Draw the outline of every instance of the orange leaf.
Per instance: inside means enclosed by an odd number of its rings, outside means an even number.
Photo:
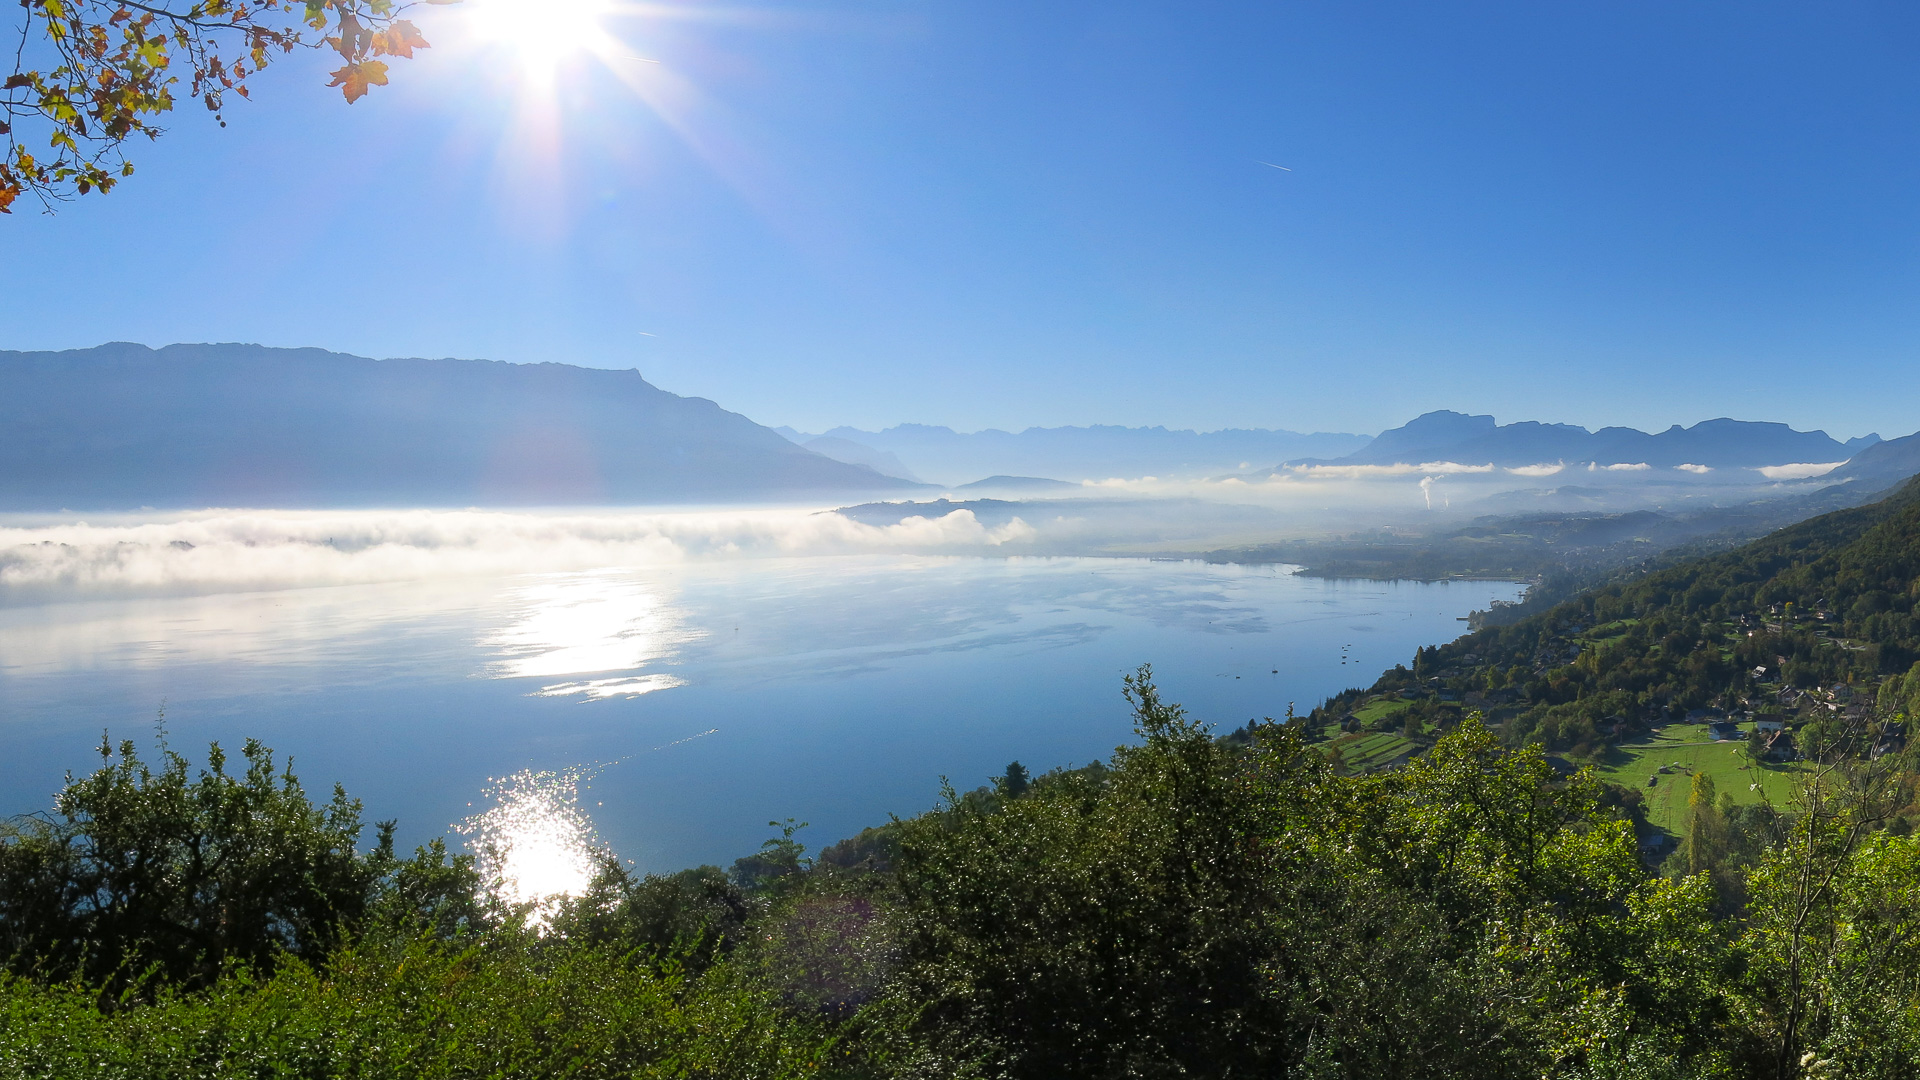
[[[406,20],[394,20],[385,32],[374,37],[375,52],[412,59],[414,49],[430,47],[415,25]]]
[[[327,85],[341,87],[346,100],[351,103],[368,93],[370,85],[388,85],[387,65],[382,62],[369,60],[357,63],[351,63],[332,73],[334,80]]]

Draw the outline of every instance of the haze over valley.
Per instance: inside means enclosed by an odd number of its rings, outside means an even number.
[[[972,432],[908,424],[880,432],[778,433],[718,404],[664,392],[633,372],[460,360],[382,360],[248,345],[114,345],[63,353],[0,353],[0,507],[12,515],[0,541],[0,588],[16,599],[89,591],[253,588],[795,554],[1204,555],[1217,560],[1299,558],[1318,574],[1352,564],[1357,552],[1487,527],[1544,513],[1637,523],[1590,560],[1654,553],[1704,535],[1749,535],[1868,497],[1908,475],[1907,439],[1835,438],[1774,423],[1719,419],[1651,434],[1434,411],[1374,435],[1101,427]],[[1563,559],[1444,560],[1392,573],[1532,580]],[[1329,542],[1347,547],[1285,548],[1287,542]]]

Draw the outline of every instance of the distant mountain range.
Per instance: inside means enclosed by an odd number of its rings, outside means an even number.
[[[1878,434],[1842,441],[1819,431],[1796,431],[1785,424],[1717,419],[1654,433],[1619,426],[1593,431],[1576,425],[1529,422],[1498,424],[1494,417],[1436,410],[1376,436],[1255,429],[1206,432],[1107,426],[1027,429],[1017,433],[992,429],[968,434],[943,427],[909,424],[874,432],[843,427],[818,435],[775,429],[808,449],[893,476],[955,484],[992,473],[1075,481],[1152,475],[1167,479],[1238,474],[1260,476],[1300,466],[1414,466],[1437,462],[1508,468],[1555,464],[1584,465],[1626,473],[1659,469],[1671,477],[1725,470],[1769,470],[1735,482],[1806,478],[1819,474],[1815,466],[1836,466],[1859,456],[1862,466],[1835,469],[1834,478],[1844,481],[1857,474],[1877,489],[1920,470],[1920,437],[1893,441],[1882,451]]]
[[[821,434],[805,434],[786,427],[776,429],[799,444],[845,461],[870,465],[880,471],[953,485],[995,475],[1053,478],[1064,481],[1143,477],[1180,478],[1218,475],[1296,458],[1328,457],[1358,452],[1371,441],[1364,435],[1329,433],[1303,434],[1284,430],[1232,429],[1209,432],[1113,426],[1029,428],[1017,433],[993,429],[964,434],[942,426],[904,424],[877,432],[840,427]]]
[[[1492,416],[1435,411],[1383,433],[1363,447],[1343,456],[1311,463],[1338,465],[1383,465],[1443,462],[1518,467],[1547,463],[1592,463],[1601,466],[1668,468],[1755,468],[1843,462],[1882,440],[1876,434],[1841,442],[1820,431],[1800,432],[1783,424],[1716,419],[1654,433],[1619,426],[1593,431],[1574,425],[1527,422],[1499,425]]]
[[[634,371],[444,359],[375,360],[312,349],[275,349],[252,345],[176,345],[154,350],[135,343],[63,352],[0,352],[0,510],[231,506],[658,504],[827,497],[909,490],[916,485],[803,449],[773,431],[707,400],[683,397],[655,388]]]
[[[1833,482],[1872,490],[1920,471],[1920,435],[1882,443],[1876,435],[1844,442],[1777,424],[1718,419],[1656,433],[1535,423],[1497,424],[1493,417],[1434,411],[1379,436],[1252,429],[1207,432],[1104,426],[974,432],[911,423],[872,433],[844,427],[813,435],[762,426],[704,399],[681,397],[650,385],[635,371],[445,359],[371,359],[310,349],[275,349],[254,345],[175,345],[160,349],[119,343],[65,352],[0,352],[0,511],[214,506],[560,505],[756,502],[902,494],[923,490],[922,478],[961,489],[1023,497],[1068,493],[1082,481],[1150,476],[1185,479],[1301,465],[1417,465],[1442,461],[1513,468],[1550,463],[1696,471],[1766,469],[1766,479],[1816,476],[1819,469],[1775,471],[1781,466],[1846,464],[1830,472]]]

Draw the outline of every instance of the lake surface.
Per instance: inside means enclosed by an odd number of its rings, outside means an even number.
[[[156,712],[164,706],[170,744],[200,762],[209,739],[234,747],[250,735],[289,755],[309,790],[322,795],[336,780],[366,803],[368,819],[398,818],[405,844],[440,835],[481,807],[488,780],[521,770],[601,765],[582,801],[606,843],[647,871],[727,861],[756,849],[774,818],[811,821],[803,837],[816,847],[935,803],[942,775],[964,790],[1019,760],[1035,771],[1102,758],[1132,737],[1120,677],[1150,661],[1167,696],[1224,728],[1302,708],[1465,631],[1457,617],[1523,591],[1513,584],[1328,581],[1291,576],[1284,568],[1123,559],[862,555],[698,561],[655,567],[158,598],[77,600],[0,608],[0,814],[45,809],[65,770],[91,769],[102,730],[151,746]]]

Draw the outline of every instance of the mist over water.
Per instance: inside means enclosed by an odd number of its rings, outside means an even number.
[[[1479,515],[1548,512],[1612,512],[1651,507],[1680,511],[1815,490],[1833,463],[1690,474],[1625,466],[1574,468],[1563,462],[1504,469],[1439,461],[1413,465],[1302,466],[1258,475],[1172,480],[1151,477],[1089,481],[1043,498],[973,500],[932,489],[876,504],[676,509],[446,510],[203,510],[162,514],[0,515],[0,604],[59,602],[94,596],[187,595],[380,582],[418,582],[530,572],[665,566],[696,561],[891,553],[992,554],[1167,554],[1390,527],[1419,530],[1455,527]]]
[[[480,510],[318,511],[207,511],[155,517],[97,516],[82,520],[26,521],[0,527],[0,603],[98,594],[188,592],[431,579],[528,571],[664,564],[699,557],[720,558],[894,550],[988,550],[1031,536],[1033,529],[1017,519],[989,529],[964,510],[933,517],[918,516],[887,526],[868,525],[818,508],[745,509],[716,511],[598,510],[541,513]]]
[[[172,744],[199,757],[207,741],[258,737],[292,759],[310,788],[342,781],[372,819],[396,817],[407,845],[454,830],[492,799],[497,813],[469,841],[495,836],[500,877],[531,896],[577,878],[583,844],[603,844],[648,871],[730,860],[758,848],[770,819],[813,821],[803,839],[816,847],[934,803],[942,775],[971,788],[1016,758],[1037,771],[1101,758],[1132,737],[1119,678],[1150,661],[1170,696],[1221,726],[1307,707],[1465,629],[1458,616],[1521,592],[1514,584],[1341,582],[1293,577],[1288,569],[1125,558],[1007,556],[1006,526],[966,518],[877,527],[807,510],[720,514],[559,516],[521,514],[203,515],[162,522],[51,526],[54,554],[7,554],[16,573],[0,625],[0,813],[45,809],[65,769],[85,770],[102,730],[150,744],[152,716],[164,704]],[[599,761],[590,801],[561,790]],[[945,537],[921,555],[897,549],[922,536]],[[977,554],[946,553],[953,535]]]

